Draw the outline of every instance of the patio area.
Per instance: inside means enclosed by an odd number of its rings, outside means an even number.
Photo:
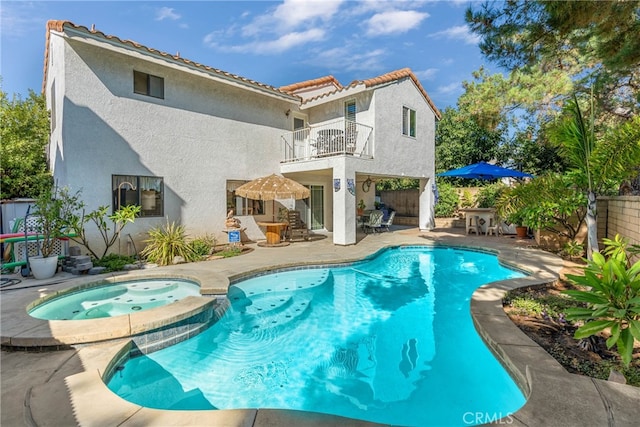
[[[238,257],[144,270],[121,275],[122,280],[131,275],[160,274],[196,277],[209,294],[224,294],[231,279],[250,273],[300,264],[329,264],[358,260],[386,246],[405,245],[450,245],[495,251],[502,263],[529,271],[529,277],[498,282],[480,287],[474,294],[471,304],[472,317],[481,336],[520,386],[528,400],[524,407],[504,420],[508,424],[524,426],[531,425],[597,426],[604,425],[629,426],[637,424],[637,408],[640,403],[640,389],[633,387],[571,374],[515,326],[503,312],[501,301],[504,292],[515,287],[547,283],[556,280],[563,264],[558,257],[531,247],[533,240],[519,240],[512,236],[466,235],[464,229],[439,229],[429,232],[421,232],[414,228],[393,226],[390,232],[365,235],[359,232],[356,246],[334,246],[331,238],[297,242],[286,247],[262,248],[252,243],[253,251]],[[281,410],[259,409],[208,411],[163,411],[146,408],[124,401],[109,391],[101,379],[111,360],[126,344],[127,338],[65,350],[42,352],[2,351],[2,425],[52,426],[73,425],[147,425],[302,426],[375,425],[330,415]],[[24,307],[43,293],[64,289],[89,278],[59,273],[50,281],[17,278],[22,282],[2,289],[2,344],[32,334],[39,327],[38,336],[50,339],[57,333],[49,328],[49,335],[27,315]],[[480,414],[479,422],[486,422],[492,414]]]

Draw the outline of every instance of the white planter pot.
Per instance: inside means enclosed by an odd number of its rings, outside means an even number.
[[[41,256],[35,256],[29,257],[29,265],[34,278],[39,279],[47,279],[53,277],[57,271],[58,259],[57,255],[55,255],[44,258]]]

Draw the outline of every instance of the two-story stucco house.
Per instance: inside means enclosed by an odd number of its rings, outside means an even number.
[[[233,208],[238,215],[254,215],[258,221],[276,216],[279,205],[235,197],[234,190],[244,182],[274,173],[281,174],[311,188],[311,197],[295,204],[310,228],[332,232],[334,244],[347,245],[356,243],[356,205],[361,198],[369,208],[374,206],[375,179],[400,177],[420,179],[420,229],[430,229],[433,219],[434,143],[435,126],[440,114],[411,70],[404,69],[343,86],[331,76],[276,88],[109,35],[66,21],[48,22],[43,88],[51,114],[50,165],[58,185],[82,190],[82,196],[89,209],[135,203],[142,207],[140,218],[126,229],[137,241],[145,238],[144,231],[170,220],[184,224],[191,235],[207,233],[222,236],[227,209]]]

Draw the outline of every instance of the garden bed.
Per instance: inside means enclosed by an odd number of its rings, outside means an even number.
[[[556,284],[521,288],[510,291],[503,301],[504,310],[510,318],[519,328],[553,357],[569,372],[607,380],[613,368],[625,376],[627,384],[640,387],[640,345],[636,343],[631,364],[627,367],[623,366],[619,356],[614,352],[615,348],[607,349],[605,341],[607,336],[597,335],[584,340],[577,340],[572,337],[578,327],[565,320],[563,310],[578,304],[561,293],[564,289],[571,289],[572,285],[560,279]]]

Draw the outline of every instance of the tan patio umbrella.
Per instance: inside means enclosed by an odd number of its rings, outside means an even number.
[[[296,200],[303,199],[310,197],[310,190],[297,182],[277,174],[272,174],[268,176],[255,179],[240,186],[235,191],[236,195],[251,199],[267,201],[270,200],[274,201],[277,200],[292,199]]]

